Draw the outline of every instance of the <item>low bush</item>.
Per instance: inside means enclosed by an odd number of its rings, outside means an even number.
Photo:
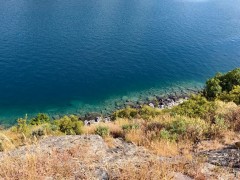
[[[122,129],[125,131],[129,131],[135,129],[139,129],[139,125],[137,124],[126,124],[122,126]]]
[[[39,129],[32,131],[32,136],[39,137],[40,137],[42,136],[47,134],[45,132],[44,129],[40,128]]]
[[[223,118],[219,118],[217,117],[210,127],[209,131],[209,135],[213,138],[217,137],[221,137],[222,134],[227,130],[229,126]]]
[[[109,135],[109,128],[105,126],[98,126],[95,131],[95,133],[103,137],[105,137]]]
[[[223,74],[217,73],[217,75],[206,82],[206,85],[204,91],[204,96],[209,100],[214,100],[218,98],[224,101],[233,101],[238,104],[240,104],[240,68],[237,68],[225,74]]]
[[[176,141],[177,139],[177,135],[176,134],[172,134],[172,133],[165,129],[162,129],[159,134],[160,139],[163,139],[169,141]]]
[[[148,124],[147,125],[145,129],[145,132],[152,131],[159,131],[164,128],[164,125],[162,123],[156,122],[152,122]]]
[[[127,118],[131,119],[137,117],[138,113],[138,110],[133,108],[127,107],[127,108],[120,110],[116,111],[113,115],[113,119],[120,118]]]
[[[64,116],[64,117],[60,119],[55,121],[55,125],[57,125],[58,126],[60,131],[68,135],[78,135],[82,134],[83,130],[82,132],[83,122],[78,120],[80,119],[76,116],[72,115],[70,116]]]
[[[225,114],[223,118],[224,118],[231,128],[232,129],[235,131],[240,132],[240,107],[238,107],[234,109],[226,114]]]
[[[207,123],[203,120],[195,118],[179,117],[176,118],[176,119],[171,122],[170,122],[167,124],[165,129],[168,131],[173,138],[171,139],[184,139],[193,140],[193,141],[199,138],[203,138],[207,133],[208,132],[209,124]]]
[[[38,125],[46,123],[49,123],[50,121],[50,117],[48,115],[41,113],[38,114],[38,115],[30,120],[30,124],[33,125]]]
[[[158,115],[159,115],[163,112],[159,109],[155,108],[145,105],[139,110],[139,114],[143,119],[148,120],[157,116]]]
[[[188,101],[186,101],[178,106],[174,107],[170,112],[173,114],[176,114],[190,117],[195,118],[200,118],[208,120],[212,120],[214,118],[217,107],[215,103],[216,102],[208,102],[206,98],[201,96],[202,95],[194,95],[196,96],[192,96]]]
[[[17,132],[24,133],[26,133],[28,130],[27,120],[27,116],[24,117],[26,118],[19,118],[17,121]]]
[[[228,93],[224,92],[220,95],[219,95],[218,99],[223,100],[221,101],[231,102],[231,101],[237,104],[240,104],[240,85],[236,86],[234,86],[232,90]]]

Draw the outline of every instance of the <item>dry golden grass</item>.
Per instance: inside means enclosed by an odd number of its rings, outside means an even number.
[[[216,113],[219,114],[226,114],[236,109],[237,108],[239,107],[235,104],[236,103],[230,102],[227,103],[222,101],[217,101],[216,104],[217,104],[217,108]]]
[[[156,116],[151,119],[152,122],[156,122],[167,123],[172,121],[173,119],[173,117],[168,113],[164,113],[166,114],[163,114]]]
[[[162,180],[166,179],[167,180],[172,178],[171,170],[172,170],[171,166],[155,161],[150,161],[143,164],[138,165],[128,164],[120,168],[118,166],[109,168],[108,170],[110,173],[109,172],[110,179],[115,180],[145,180],[149,179],[153,180],[157,180],[161,179]]]
[[[175,179],[175,173],[181,173],[182,175],[186,175],[194,179],[199,180],[205,180],[207,179],[205,174],[203,174],[203,169],[205,160],[202,158],[193,159],[188,157],[189,156],[185,156],[181,158],[181,159],[173,161],[168,161],[166,160],[165,162],[156,160],[151,160],[147,162],[140,164],[135,164],[129,163],[120,167],[118,166],[111,166],[107,169],[109,173],[110,177],[110,179],[116,180],[120,179],[121,180],[144,180],[148,179],[155,180],[164,179],[168,180],[171,179]],[[217,178],[212,178],[215,179]]]
[[[114,138],[110,136],[106,136],[104,139],[104,141],[109,148],[111,148],[115,147]]]
[[[84,126],[83,129],[83,134],[94,134],[96,129],[96,125],[92,125],[90,126]]]
[[[135,129],[137,130],[132,130],[126,133],[125,135],[125,139],[127,142],[131,142],[137,145],[142,145],[142,141],[145,139],[144,134],[143,134],[141,129]]]
[[[49,154],[39,152],[34,154],[30,152],[26,155],[18,156],[13,156],[7,155],[0,160],[0,178],[9,180],[16,179],[29,180],[42,179],[46,179],[47,177],[57,179],[87,179],[88,176],[90,176],[90,171],[88,171],[91,166],[87,167],[87,166],[82,167],[81,165],[84,164],[88,165],[94,163],[95,157],[93,156],[86,158],[87,151],[87,147],[77,147],[76,147],[63,151],[50,150]],[[77,158],[81,162],[77,161]]]
[[[198,152],[200,151],[204,151],[220,149],[227,146],[228,145],[233,145],[235,141],[236,142],[239,141],[240,137],[240,134],[235,132],[229,131],[227,131],[222,134],[222,138],[218,139],[209,140],[205,140],[200,142],[197,147],[196,146]]]
[[[142,146],[146,148],[152,152],[157,155],[164,156],[172,156],[189,154],[192,149],[192,144],[186,140],[185,142],[179,142],[179,143],[167,141],[168,140],[153,140],[145,135],[141,129],[136,129],[138,130],[132,130],[126,134],[125,139],[126,137],[126,141],[131,142],[139,146]]]

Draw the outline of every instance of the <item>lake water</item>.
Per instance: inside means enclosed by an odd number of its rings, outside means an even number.
[[[52,114],[77,113],[92,111],[109,110],[117,99],[138,99],[143,96],[159,93],[163,93],[173,88],[180,90],[187,87],[198,88],[202,86],[204,81],[219,71],[225,72],[240,66],[240,0],[40,0],[0,0],[0,118],[2,123],[13,123],[17,117],[22,117],[26,114],[33,115],[38,112],[44,112]]]

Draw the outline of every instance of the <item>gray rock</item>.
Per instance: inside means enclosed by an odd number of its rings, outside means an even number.
[[[95,120],[95,122],[99,122],[102,121],[102,117],[96,117]]]
[[[240,168],[240,149],[237,148],[233,145],[221,149],[208,151],[202,152],[200,154],[207,156],[208,160],[208,162],[214,165],[222,166],[226,166],[236,168]]]
[[[153,103],[149,103],[149,106],[153,108],[155,107]]]
[[[173,180],[194,180],[188,176],[178,172],[174,173],[173,174]]]

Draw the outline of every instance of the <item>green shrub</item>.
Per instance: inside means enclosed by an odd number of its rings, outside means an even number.
[[[172,133],[170,134],[176,134],[181,135],[186,133],[187,127],[187,122],[183,119],[177,119],[179,120],[175,120],[169,124],[168,130]]]
[[[216,77],[209,79],[206,83],[205,91],[204,92],[206,98],[207,96],[207,98],[212,100],[213,99],[214,99],[219,96],[222,92],[222,86],[221,88],[220,83],[221,81]]]
[[[95,133],[103,137],[105,137],[109,135],[109,128],[105,126],[98,126],[95,131]]]
[[[60,131],[68,135],[78,135],[82,134],[82,132],[83,122],[78,120],[78,117],[73,115],[69,116],[64,116],[64,117],[60,119],[55,121],[55,123],[59,128]]]
[[[26,133],[28,129],[27,120],[27,116],[26,114],[25,118],[19,118],[17,121],[17,131],[21,133]]]
[[[48,115],[41,113],[38,114],[38,115],[30,120],[30,124],[33,125],[39,125],[45,123],[49,123],[50,121],[50,117]]]
[[[201,96],[202,95],[194,95],[196,96],[192,96],[189,100],[184,102],[178,106],[175,107],[170,111],[171,113],[181,115],[195,118],[199,117],[205,119],[211,119],[214,117],[216,109],[217,108],[215,102],[208,102],[206,98]]]
[[[177,139],[177,135],[175,134],[170,133],[170,132],[165,129],[162,129],[159,134],[159,137],[162,139],[169,141],[176,141]]]
[[[232,110],[225,114],[224,114],[222,118],[224,118],[226,122],[230,127],[233,130],[239,132],[240,130],[240,107],[235,108],[237,109],[232,109]]]
[[[224,92],[220,95],[218,99],[220,99],[220,100],[229,102],[231,101],[239,105],[240,103],[240,85],[236,86],[234,86],[232,90],[228,93]]]
[[[32,131],[32,136],[39,137],[44,136],[42,135],[46,135],[46,133],[43,128],[39,128],[39,129]]]
[[[58,126],[54,124],[50,124],[51,131],[56,131],[60,128]]]
[[[129,118],[129,119],[137,117],[138,113],[137,109],[132,108],[128,107],[126,108],[121,110],[117,110],[113,115],[113,119],[120,118]]]
[[[218,118],[218,116],[215,120],[215,122],[211,125],[209,133],[209,135],[214,137],[219,136],[221,136],[223,132],[225,132],[229,127],[229,126],[223,118]]]
[[[139,129],[139,125],[137,124],[126,124],[122,126],[122,129],[125,131],[129,131],[135,129]]]
[[[219,73],[214,77],[210,79],[206,82],[206,85],[204,91],[204,95],[207,99],[212,100],[213,100],[219,97],[220,95],[220,99],[221,99],[225,101],[234,101],[235,97],[236,99],[236,103],[240,104],[239,103],[239,96],[240,88],[237,86],[240,86],[240,68],[237,68],[225,74],[219,74]],[[232,94],[229,98],[228,93],[231,93]],[[231,92],[234,90],[236,92]]]
[[[146,133],[148,131],[159,131],[164,128],[164,125],[162,123],[156,122],[152,122],[148,124],[145,129]]]
[[[170,122],[166,125],[166,129],[170,134],[171,139],[185,138],[190,140],[194,140],[197,138],[199,139],[204,138],[208,130],[209,126],[210,125],[203,120],[195,118],[194,119],[185,117],[177,117],[176,120]]]
[[[230,92],[233,88],[235,86],[240,85],[240,68],[237,68],[233,70],[228,72],[229,73],[223,74],[224,75],[218,77],[219,81],[220,79],[220,84],[222,88],[222,91]]]
[[[159,116],[162,112],[162,111],[156,108],[151,107],[146,105],[144,105],[139,111],[140,116],[145,119],[150,119],[157,116],[158,114]]]
[[[82,126],[83,128],[83,123],[84,122],[79,121],[75,122],[75,124],[73,128],[74,131],[76,135],[79,135],[83,133]]]

